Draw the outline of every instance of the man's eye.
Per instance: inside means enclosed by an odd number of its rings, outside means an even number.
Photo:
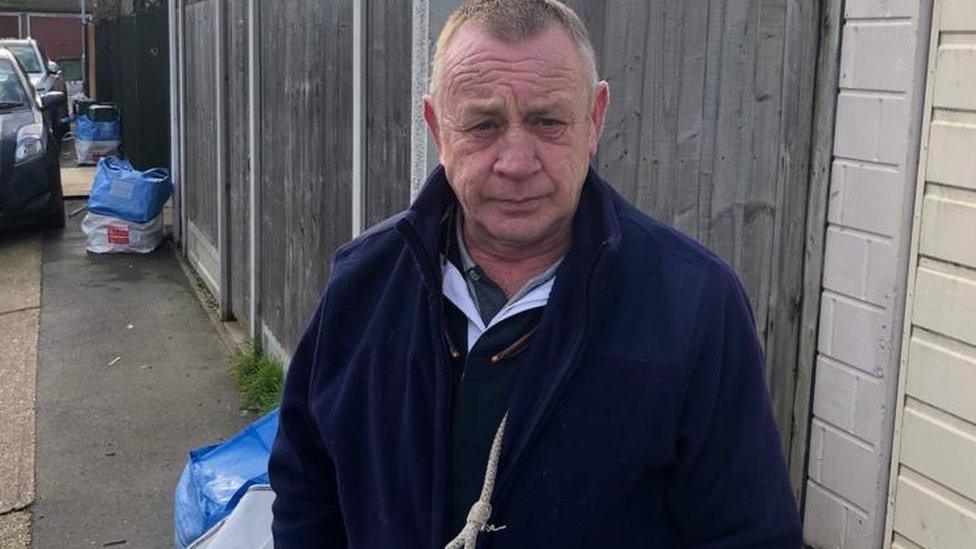
[[[490,120],[487,120],[474,125],[468,128],[467,132],[477,135],[482,135],[487,134],[493,131],[498,128],[498,124],[494,121]]]
[[[541,135],[548,137],[556,137],[560,136],[567,126],[563,121],[557,119],[547,118],[537,119],[535,123],[537,130]]]

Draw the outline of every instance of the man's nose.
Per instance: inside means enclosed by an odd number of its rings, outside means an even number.
[[[494,168],[497,173],[511,179],[525,179],[535,174],[541,167],[532,135],[523,127],[516,125],[511,125],[499,141],[499,148],[498,155]]]

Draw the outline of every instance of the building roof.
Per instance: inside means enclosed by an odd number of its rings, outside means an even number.
[[[80,0],[0,0],[0,12],[27,12],[50,13],[81,13],[81,9]],[[89,10],[92,5],[92,0],[86,0]]]

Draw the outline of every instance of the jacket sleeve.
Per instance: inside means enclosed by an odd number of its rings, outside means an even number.
[[[747,298],[734,274],[725,271],[708,290],[700,314],[698,357],[687,384],[679,422],[678,461],[668,485],[669,509],[687,548],[801,548],[801,528],[763,375],[763,359]]]
[[[289,366],[280,410],[278,431],[272,449],[268,468],[271,485],[276,495],[273,507],[272,531],[276,548],[303,548],[307,547],[340,548],[346,547],[346,536],[338,497],[336,473],[334,464],[319,434],[309,408],[309,388],[318,354],[317,348],[321,340],[324,309],[326,305],[324,299],[306,329]]]

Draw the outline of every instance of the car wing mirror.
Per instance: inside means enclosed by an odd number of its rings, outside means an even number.
[[[62,70],[59,64],[53,61],[48,60],[47,64],[47,68],[49,73],[54,75],[59,74]]]

